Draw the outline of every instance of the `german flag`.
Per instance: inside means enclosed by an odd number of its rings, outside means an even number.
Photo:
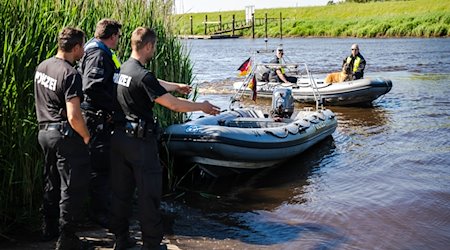
[[[251,69],[251,58],[249,57],[248,59],[244,61],[238,69],[240,71],[239,74],[240,76],[244,76],[248,74],[248,73]]]
[[[252,100],[256,102],[257,94],[257,83],[255,75],[253,75],[253,77],[250,81],[248,85],[248,89],[249,87],[252,91],[252,92],[251,96]]]

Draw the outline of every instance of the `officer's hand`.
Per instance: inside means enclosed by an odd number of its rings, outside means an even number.
[[[178,87],[176,91],[181,94],[189,94],[191,92],[192,88],[192,87],[186,84],[178,84]]]
[[[207,114],[214,115],[216,115],[220,113],[220,108],[214,105],[213,105],[207,101],[204,101],[202,111]]]
[[[89,135],[88,137],[84,137],[83,140],[86,145],[88,145],[90,141],[91,137]]]

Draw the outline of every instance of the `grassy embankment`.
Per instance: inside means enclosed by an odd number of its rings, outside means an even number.
[[[180,43],[172,34],[168,17],[171,9],[170,2],[159,0],[152,1],[147,6],[144,1],[125,0],[121,1],[109,0],[73,0],[69,1],[51,0],[14,0],[10,1],[1,1],[0,6],[0,47],[1,51],[0,78],[0,242],[4,232],[16,228],[20,224],[38,219],[37,212],[42,200],[42,153],[37,141],[37,129],[34,104],[33,81],[35,68],[41,61],[55,55],[57,35],[63,26],[74,26],[82,28],[90,39],[93,35],[96,23],[101,19],[107,17],[117,19],[123,24],[122,37],[117,52],[122,59],[128,58],[130,51],[129,41],[132,30],[139,26],[153,27],[158,33],[158,53],[149,67],[159,77],[167,80],[190,83],[192,79],[192,69],[191,64]],[[181,115],[159,108],[156,112],[164,126],[183,119]]]
[[[255,9],[255,18],[264,18],[266,12],[269,18],[277,18],[277,21],[269,22],[268,27],[268,37],[280,37],[279,18],[281,11],[283,18],[282,29],[283,37],[305,37],[309,36],[332,37],[441,37],[450,36],[450,1],[442,0],[412,0],[410,1],[396,1],[363,3],[345,3],[327,6],[269,9]],[[206,14],[208,15],[208,21],[219,21],[219,15],[222,15],[222,23],[231,22],[233,13],[236,20],[245,20],[245,10],[237,11],[186,14],[174,16],[177,24],[177,34],[190,34],[190,22],[189,17],[193,15],[193,30],[196,35],[204,35],[204,26],[203,22]],[[265,37],[265,26],[257,26],[255,30],[255,37]],[[251,28],[243,31],[237,31],[234,34],[252,37]]]

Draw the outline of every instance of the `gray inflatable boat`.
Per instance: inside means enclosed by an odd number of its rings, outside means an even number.
[[[175,155],[183,157],[187,160],[211,168],[216,166],[234,169],[260,169],[276,165],[292,157],[301,153],[318,142],[331,135],[337,127],[337,121],[333,112],[327,109],[319,109],[315,111],[310,108],[293,113],[294,106],[290,89],[278,89],[273,94],[279,98],[273,99],[271,115],[265,114],[260,110],[248,109],[238,109],[224,112],[216,116],[208,116],[184,123],[170,126],[166,129],[163,137],[170,152]]]

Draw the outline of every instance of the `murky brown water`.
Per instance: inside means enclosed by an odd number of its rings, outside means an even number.
[[[180,244],[188,249],[193,246],[197,249],[428,249],[448,249],[450,242],[450,39],[405,39],[402,47],[398,40],[381,39],[358,40],[368,52],[364,55],[370,66],[366,75],[379,75],[390,78],[394,85],[393,89],[371,108],[329,107],[337,114],[339,125],[333,136],[279,167],[262,171],[254,174],[214,180],[198,178],[186,186],[190,191],[175,201],[166,201],[165,208],[177,215],[174,227],[175,233],[181,235]],[[215,91],[202,95],[199,99],[209,99],[226,108],[231,93]],[[344,43],[348,48],[354,40],[334,39],[338,45]],[[419,47],[428,48],[430,52],[414,55]],[[208,89],[208,84],[220,84],[221,80],[216,80],[203,84],[203,88]],[[270,105],[270,101],[258,101],[257,105],[264,107]],[[368,47],[371,45],[385,48],[382,53]],[[297,42],[304,47],[308,40],[304,39]],[[331,54],[329,47],[322,54]],[[223,72],[223,82],[229,81]],[[192,236],[199,241],[192,243]],[[226,48],[232,42],[224,42]],[[379,65],[386,60],[387,66]],[[189,236],[190,241],[181,236]]]

